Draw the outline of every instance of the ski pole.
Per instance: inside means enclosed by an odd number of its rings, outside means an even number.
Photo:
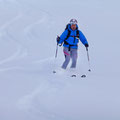
[[[57,43],[56,50],[55,58],[57,58],[58,51],[58,47],[60,39],[60,37],[58,35],[56,39]]]
[[[57,55],[58,53],[58,47],[59,43],[58,42],[58,37],[59,37],[58,35],[56,40],[57,40],[56,50],[55,54],[55,58],[54,65],[56,62]],[[53,70],[53,73],[56,73],[56,70]]]
[[[58,42],[56,48],[55,58],[57,58],[58,48]]]
[[[86,47],[87,55],[88,60],[89,70],[87,71],[91,72],[90,65],[90,60],[89,56],[88,47]]]

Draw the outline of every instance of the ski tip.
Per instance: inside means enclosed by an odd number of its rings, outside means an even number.
[[[90,72],[91,72],[91,69],[87,70]]]
[[[53,73],[56,73],[56,71],[53,71]]]
[[[83,78],[84,78],[87,76],[85,75],[80,76]]]
[[[71,75],[71,77],[76,77],[76,75]]]

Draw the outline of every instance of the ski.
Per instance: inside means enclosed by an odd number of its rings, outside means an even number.
[[[86,78],[86,75],[82,74],[84,75],[81,75],[81,78]],[[76,76],[78,75],[74,74],[69,77],[78,77]],[[56,74],[58,72],[54,71],[53,70],[53,74]]]
[[[72,77],[77,77],[75,74],[73,75],[70,76]]]
[[[71,77],[77,77],[77,75],[73,74],[75,75],[71,75]],[[82,75],[81,78],[85,78],[86,76],[87,75]]]
[[[84,78],[87,76],[85,75],[80,76],[83,78]]]
[[[78,75],[74,74],[73,74],[71,75],[70,76],[70,77],[74,77],[72,78],[79,76],[79,73]],[[79,77],[83,78],[86,78],[86,75],[84,74]],[[55,70],[53,70],[53,74],[57,74],[57,71]]]
[[[55,74],[56,72],[54,69],[53,73]]]

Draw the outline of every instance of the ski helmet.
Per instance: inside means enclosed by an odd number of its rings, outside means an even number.
[[[76,19],[71,19],[70,22],[71,26],[73,24],[77,24],[78,23]]]

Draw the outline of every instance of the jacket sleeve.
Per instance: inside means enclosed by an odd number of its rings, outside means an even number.
[[[79,32],[79,38],[81,42],[85,45],[86,44],[88,44],[87,40],[83,33],[80,31]]]
[[[60,37],[60,39],[59,43],[62,44],[66,38],[68,34],[68,30],[65,30]]]

